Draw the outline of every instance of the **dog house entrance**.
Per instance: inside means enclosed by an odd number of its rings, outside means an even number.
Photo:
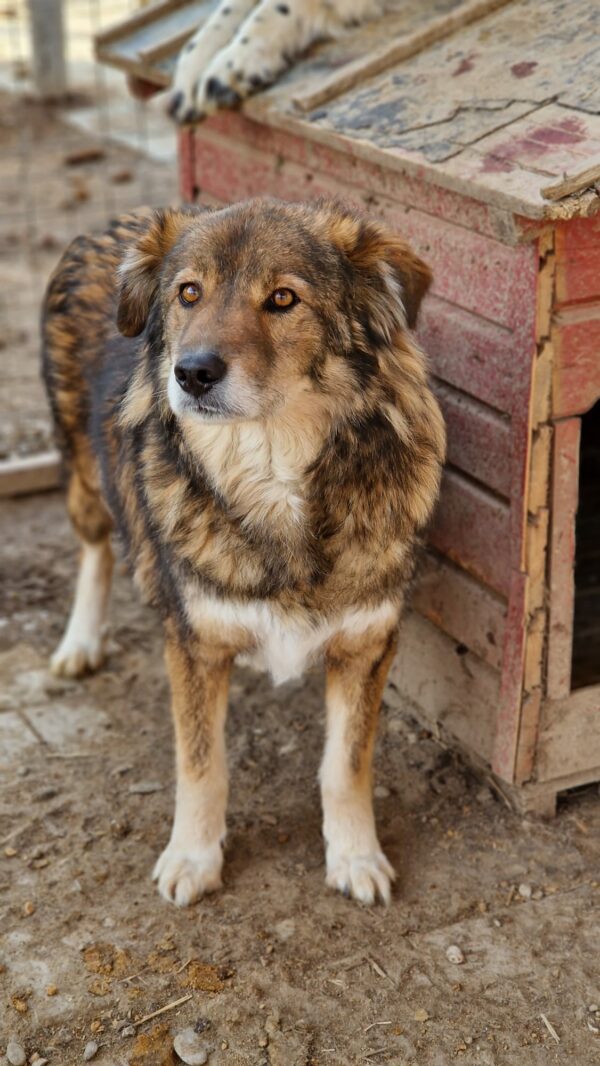
[[[573,643],[572,688],[577,689],[600,682],[600,400],[582,417],[581,426],[579,497],[576,525],[575,578],[575,601]]]

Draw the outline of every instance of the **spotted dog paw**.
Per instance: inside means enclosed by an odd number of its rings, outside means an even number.
[[[272,52],[267,42],[260,39],[254,41],[241,37],[217,55],[209,66],[197,92],[197,106],[205,113],[210,113],[220,107],[234,107],[251,94],[273,83],[288,65],[286,58],[276,52]]]
[[[223,862],[223,853],[220,843],[203,847],[180,846],[172,840],[156,862],[153,873],[153,880],[157,881],[160,894],[167,900],[181,907],[190,905],[206,894],[214,891],[221,886],[221,874]]]
[[[326,882],[328,886],[367,905],[372,905],[378,897],[387,906],[391,900],[391,885],[396,875],[391,865],[381,850],[374,850],[366,854],[341,853],[330,847],[327,854],[327,869]]]

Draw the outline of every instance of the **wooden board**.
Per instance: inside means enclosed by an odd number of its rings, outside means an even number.
[[[555,355],[553,369],[553,412],[555,417],[560,418],[586,413],[600,397],[600,300],[595,304],[576,305],[557,312],[552,336]]]
[[[421,562],[412,597],[412,603],[415,609],[464,647],[468,648],[495,669],[501,669],[506,609],[506,601],[462,570],[434,552],[429,551]]]
[[[549,586],[550,620],[548,640],[547,693],[550,699],[562,698],[570,695],[575,587],[574,582],[575,548],[575,521],[579,492],[579,468],[580,418],[556,423],[554,434],[552,485],[552,513],[553,517],[550,550],[550,577]]]
[[[586,771],[600,767],[600,686],[593,686],[578,691],[562,700],[548,701],[543,707],[536,767],[537,781],[546,782],[572,774],[582,774]]]
[[[501,594],[507,595],[510,587],[510,553],[509,534],[510,511],[506,502],[488,492],[454,470],[446,470],[443,477],[441,496],[429,534],[430,543],[440,552],[458,564],[476,578]]]
[[[600,299],[600,216],[592,219],[576,219],[556,227],[556,300],[559,305],[564,304],[581,303]]]
[[[447,459],[450,464],[505,497],[509,497],[511,493],[511,423],[509,417],[438,380],[433,383],[434,390],[439,402],[446,422],[447,436]]]
[[[57,451],[50,451],[36,455],[0,461],[0,497],[7,497],[33,493],[56,488],[60,483],[61,469],[62,465],[60,456]]]
[[[401,626],[398,655],[392,666],[385,696],[386,702],[405,711],[415,710],[435,729],[442,729],[453,737],[468,752],[489,764],[492,757],[494,726],[499,696],[499,674],[476,656],[469,652],[464,655],[458,645],[434,625],[416,613],[408,611]]]

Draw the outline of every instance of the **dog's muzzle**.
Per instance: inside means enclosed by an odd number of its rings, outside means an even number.
[[[224,378],[227,371],[227,366],[223,359],[215,352],[211,351],[207,352],[200,351],[191,353],[184,353],[174,367],[174,376],[182,390],[192,396],[199,398],[207,394],[213,386]]]

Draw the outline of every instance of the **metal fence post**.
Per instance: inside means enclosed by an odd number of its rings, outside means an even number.
[[[63,0],[29,0],[32,53],[32,67],[33,81],[36,93],[42,99],[51,99],[64,96],[67,89],[63,19]]]

